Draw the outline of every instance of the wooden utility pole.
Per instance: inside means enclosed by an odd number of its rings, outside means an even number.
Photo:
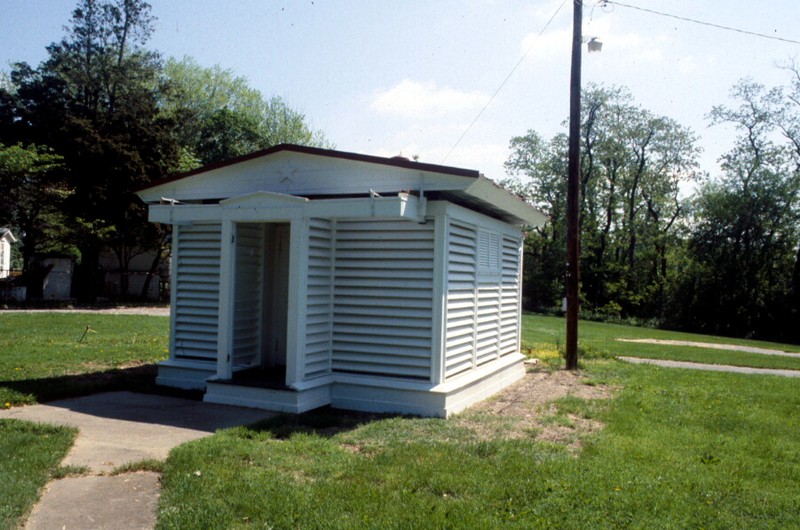
[[[579,213],[580,149],[581,91],[582,4],[582,0],[573,0],[573,30],[570,91],[570,109],[568,165],[567,216],[567,259],[566,282],[567,293],[566,359],[566,369],[577,370],[578,366],[579,263]]]

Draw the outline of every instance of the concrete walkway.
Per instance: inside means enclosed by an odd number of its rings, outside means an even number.
[[[61,465],[87,466],[89,475],[56,480],[47,485],[40,501],[34,508],[24,528],[29,530],[48,529],[149,529],[154,527],[160,486],[158,474],[149,472],[128,473],[116,476],[107,476],[109,472],[123,465],[147,459],[164,460],[173,447],[188,441],[211,435],[218,429],[248,424],[271,417],[273,413],[252,409],[210,404],[184,399],[124,392],[113,392],[0,411],[0,419],[16,419],[76,427],[80,431],[75,443]]]
[[[675,361],[654,359],[622,356],[618,356],[617,359],[632,363],[641,364],[650,364],[665,367],[680,368],[711,371],[730,372],[748,374],[753,374],[774,375],[786,377],[800,377],[800,370],[769,369],[721,365],[698,363],[693,362]]]

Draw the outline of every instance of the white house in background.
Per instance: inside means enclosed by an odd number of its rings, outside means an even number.
[[[10,275],[11,263],[11,245],[17,241],[10,229],[2,227],[0,227],[0,278],[5,278]]]
[[[149,207],[150,221],[173,224],[170,358],[159,365],[158,384],[205,390],[205,401],[300,413],[324,405],[357,410],[447,416],[500,390],[525,375],[520,351],[521,225],[541,225],[545,215],[475,171],[414,162],[401,158],[386,158],[291,145],[282,145],[162,181],[136,192]]]

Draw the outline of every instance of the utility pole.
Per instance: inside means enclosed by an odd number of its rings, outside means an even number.
[[[582,0],[573,0],[573,32],[572,47],[570,93],[569,145],[568,154],[567,227],[567,259],[566,282],[567,293],[566,332],[566,370],[577,370],[578,363],[579,263],[579,213],[580,149],[581,91],[582,4]]]

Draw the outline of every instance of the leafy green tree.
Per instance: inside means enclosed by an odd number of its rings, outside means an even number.
[[[32,258],[35,253],[52,249],[59,246],[60,239],[63,235],[61,229],[63,218],[58,207],[70,194],[70,190],[52,176],[61,166],[63,158],[46,148],[34,145],[25,147],[20,144],[9,146],[0,145],[0,225],[13,227],[22,244],[23,272],[29,272],[31,268]]]
[[[47,47],[49,58],[35,69],[25,64],[15,64],[11,76],[16,93],[7,92],[0,99],[0,110],[5,109],[12,119],[0,131],[15,140],[50,146],[64,156],[64,181],[73,192],[63,204],[73,241],[80,251],[79,286],[81,299],[94,300],[98,285],[97,266],[100,249],[108,245],[117,253],[126,279],[125,269],[132,256],[152,243],[145,212],[130,190],[161,176],[177,163],[179,152],[172,136],[173,125],[161,116],[156,90],[160,81],[160,63],[158,55],[143,48],[154,28],[149,4],[140,0],[80,0],[64,39]]]
[[[185,57],[181,60],[169,59],[164,68],[166,90],[162,91],[160,104],[164,115],[176,123],[176,135],[186,157],[195,159],[195,166],[226,159],[284,143],[291,143],[324,147],[330,146],[323,134],[310,128],[304,115],[288,107],[280,97],[265,99],[259,91],[249,86],[246,79],[218,66],[208,68],[201,66],[192,58]]]
[[[635,104],[629,92],[625,88],[590,85],[584,90],[582,108],[582,155],[580,180],[581,280],[581,298],[585,308],[612,316],[660,317],[663,312],[672,246],[678,244],[676,231],[687,211],[679,196],[681,183],[698,177],[696,138],[691,131],[666,117],[657,116]],[[535,305],[552,306],[561,299],[565,257],[566,136],[561,134],[546,143],[534,131],[511,140],[512,155],[505,165],[510,174],[524,178],[524,193],[549,214],[550,221],[542,231],[533,235],[532,248],[542,249],[533,264],[537,280],[548,286],[546,299],[532,300]]]
[[[734,147],[722,157],[722,177],[700,189],[696,202],[695,221],[689,245],[692,265],[684,280],[680,324],[693,329],[724,334],[796,339],[797,306],[791,295],[797,291],[798,238],[800,234],[800,160],[797,106],[791,103],[800,93],[782,88],[769,89],[750,80],[743,80],[732,89],[732,96],[738,105],[733,107],[717,106],[711,112],[712,123],[730,123],[740,132]]]
[[[505,187],[540,208],[549,218],[545,226],[528,231],[525,238],[524,255],[523,301],[527,308],[548,308],[559,306],[565,291],[564,280],[566,257],[566,188],[567,160],[565,155],[567,151],[566,136],[560,134],[548,142],[533,130],[524,136],[512,138],[511,143],[512,154],[505,165],[508,172],[517,177],[501,182]]]

